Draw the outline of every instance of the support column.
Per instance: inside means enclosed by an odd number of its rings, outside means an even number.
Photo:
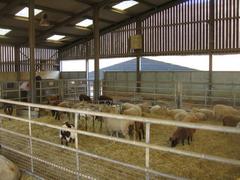
[[[99,7],[95,6],[94,8],[93,15],[93,19],[94,25],[93,23],[94,29],[94,79],[94,100],[97,101],[99,97],[100,88],[99,73],[99,68],[100,50],[100,43],[99,26]]]
[[[136,57],[136,81],[137,79],[136,87],[137,87],[136,91],[139,92],[141,91],[141,57],[142,51],[141,49],[137,49],[136,51],[135,49]],[[136,34],[138,35],[142,35],[141,26],[141,20],[137,20],[136,25]]]
[[[213,60],[212,62],[213,58],[214,42],[214,0],[210,0],[210,12],[209,29],[209,79],[208,84],[209,82],[208,89],[208,96],[211,96],[212,94],[212,74]]]
[[[36,90],[35,73],[35,60],[34,56],[35,42],[35,35],[34,18],[34,0],[29,0],[29,37],[30,55],[30,78],[31,96],[31,101],[32,103],[36,103]]]
[[[88,47],[88,43],[85,44],[86,48],[86,58],[85,63],[86,61],[86,68],[85,66],[86,72],[86,95],[91,96],[91,94],[89,84],[90,84],[89,79],[89,56],[88,51],[89,53]]]
[[[21,80],[20,75],[20,47],[19,46],[15,46],[14,48],[15,52],[15,71],[17,74],[17,81],[20,81]]]

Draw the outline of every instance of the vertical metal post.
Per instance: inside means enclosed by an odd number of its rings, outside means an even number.
[[[22,82],[18,81],[18,94],[19,100],[20,102],[22,97],[21,96],[21,91],[20,87],[21,83]]]
[[[14,50],[15,56],[15,71],[17,74],[17,81],[20,81],[20,47],[19,46],[15,46],[14,48],[15,52]]]
[[[79,155],[77,151],[76,153],[76,163],[77,173],[78,171],[77,176],[77,180],[79,180],[80,165],[79,164]],[[75,130],[79,129],[78,128],[78,115],[79,114],[75,113]],[[78,133],[75,133],[75,146],[76,150],[78,150]]]
[[[176,96],[175,94],[176,100],[176,104],[177,108],[179,108],[180,109],[182,105],[182,83],[178,81],[176,85],[176,94],[175,92]]]
[[[40,105],[42,102],[42,81],[39,81],[39,85],[40,85],[39,87],[39,91],[40,95],[39,93],[40,99]]]
[[[137,79],[136,87],[137,85],[136,91],[139,92],[141,91],[141,57],[142,51],[141,49],[137,49],[136,51],[135,49],[136,57],[136,81]],[[141,27],[141,20],[139,20],[141,19],[137,20],[136,25],[136,33],[137,35],[141,35],[142,34]]]
[[[208,90],[209,88],[208,95],[210,98],[211,101],[212,91],[212,75],[213,59],[214,42],[214,0],[210,0],[209,3],[210,3],[210,7],[209,11],[210,9],[209,24],[209,85]]]
[[[30,78],[31,96],[31,102],[34,103],[36,102],[36,85],[35,74],[36,76],[35,67],[35,57],[34,53],[35,47],[35,35],[34,18],[34,0],[29,0],[29,37],[30,55]]]
[[[33,174],[34,170],[33,165],[33,160],[32,155],[33,157],[32,144],[32,137],[31,122],[31,108],[32,107],[28,106],[28,113],[29,127],[29,137],[30,135],[29,142],[30,148],[31,162],[31,171]]]
[[[150,179],[150,176],[148,170],[150,165],[149,164],[149,156],[150,158],[149,153],[149,149],[147,146],[145,149],[145,164],[146,172],[145,179],[148,180]],[[150,123],[146,123],[146,134],[145,138],[146,136],[145,140],[146,144],[149,144],[150,142]]]
[[[98,6],[95,6],[94,9],[93,13],[94,29],[94,78],[94,100],[97,101],[99,96],[99,67],[100,49],[100,43],[99,26],[99,12],[100,10]]]

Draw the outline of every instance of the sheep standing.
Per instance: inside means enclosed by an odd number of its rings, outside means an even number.
[[[236,127],[239,128],[240,128],[240,122],[239,122]]]
[[[220,120],[224,120],[222,119],[226,116],[236,116],[240,115],[240,112],[231,106],[224,105],[218,104],[219,105],[215,105],[213,108],[214,115],[215,119]]]
[[[186,128],[180,127],[176,129],[176,130],[173,134],[169,139],[171,143],[171,147],[175,147],[179,142],[183,142],[182,143],[183,146],[184,144],[185,139],[187,139],[189,145],[190,145],[190,141],[192,141],[193,133],[194,133],[193,129]]]
[[[91,98],[88,96],[84,94],[80,94],[79,99],[80,101],[84,101],[90,103],[92,102]]]
[[[133,124],[133,122],[122,120],[113,118],[109,118],[105,117],[103,118],[106,123],[106,127],[109,134],[112,135],[116,134],[117,137],[119,137],[120,133],[124,136],[127,137],[129,137],[129,129],[128,129],[131,124]],[[110,106],[108,107],[103,107],[105,108],[101,110],[104,112],[104,111],[112,114],[120,114],[120,107],[114,106]]]
[[[62,145],[65,139],[65,145],[68,146],[68,143],[75,142],[75,139],[76,133],[73,133],[69,131],[64,130],[60,130],[60,134],[59,134],[61,141],[61,143]],[[74,129],[74,125],[72,124],[67,123],[69,122],[65,122],[62,126],[62,127],[67,128]]]
[[[57,106],[61,107],[70,108],[72,107],[73,103],[69,101],[62,101],[64,102],[60,102]],[[63,113],[66,113],[66,112],[63,112],[55,111],[55,118],[56,120],[60,120],[60,118]],[[68,117],[70,121],[71,117],[71,114],[67,112]]]
[[[192,110],[193,113],[201,113],[205,115],[205,119],[203,120],[207,119],[205,120],[209,119],[207,120],[212,119],[214,118],[214,114],[213,110],[201,108],[202,109],[194,108]]]
[[[4,113],[8,115],[12,116],[13,112],[13,105],[9,104],[4,104],[3,108],[4,106]],[[10,118],[9,119],[10,121]]]
[[[236,127],[240,122],[240,116],[226,116],[224,117],[223,118],[223,126],[225,126]]]
[[[134,127],[129,127],[129,135],[133,135],[133,130],[135,130],[136,134],[137,134],[140,141],[145,138],[144,125],[144,123],[143,122],[139,122],[137,121],[132,124],[129,126],[133,126]],[[122,114],[132,116],[141,116],[142,114],[142,109],[137,105],[132,105],[130,108],[123,110]]]

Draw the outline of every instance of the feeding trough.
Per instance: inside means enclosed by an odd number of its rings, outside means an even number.
[[[19,117],[24,118],[28,118],[28,108],[17,108],[16,111],[16,116]],[[39,118],[40,113],[39,112],[39,108],[32,108],[31,111],[31,117],[32,119],[37,118]]]

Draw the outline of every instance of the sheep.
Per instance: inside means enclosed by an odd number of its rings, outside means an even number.
[[[188,141],[189,146],[190,145],[190,141],[192,141],[193,133],[194,133],[193,129],[186,128],[180,127],[178,127],[171,137],[170,136],[169,140],[171,143],[171,147],[176,147],[176,146],[179,142],[180,141],[181,141],[183,146],[184,144],[185,139],[189,140]]]
[[[92,101],[90,97],[84,94],[80,94],[79,99],[81,101],[85,101],[89,103],[93,102]]]
[[[240,116],[226,116],[224,117],[223,118],[223,126],[225,126],[236,127],[240,122]]]
[[[165,113],[169,116],[173,117],[173,119],[175,115],[179,113],[185,113],[187,112],[183,109],[173,109],[169,110],[167,108]]]
[[[64,139],[65,141],[65,145],[68,146],[68,143],[75,142],[75,139],[76,133],[73,133],[69,131],[64,130],[60,130],[60,134],[59,134],[61,141],[62,146],[63,144]],[[74,125],[72,124],[67,123],[69,122],[65,122],[62,126],[62,127],[67,128],[74,129]]]
[[[224,120],[222,119],[226,116],[236,116],[240,115],[240,112],[231,106],[224,105],[218,104],[217,106],[216,104],[213,108],[214,116],[216,120]]]
[[[150,104],[147,102],[143,103],[137,105],[141,108],[142,112],[146,113],[150,113]]]
[[[113,99],[110,97],[104,95],[100,95],[102,96],[99,96],[98,101],[99,104],[104,104],[113,105]]]
[[[5,104],[3,105],[4,111],[4,113],[8,115],[12,116],[13,112],[13,105],[9,104]],[[10,121],[10,118],[9,119]]]
[[[128,137],[129,135],[129,129],[128,129],[131,124],[133,124],[133,122],[122,120],[111,118],[104,117],[103,119],[104,119],[106,123],[106,127],[109,134],[112,135],[116,134],[117,137],[119,137],[119,133],[121,133],[124,135],[122,136]],[[114,114],[120,114],[120,107],[116,106],[107,106],[109,107],[104,106],[103,111]]]
[[[206,114],[205,114],[201,112],[197,112],[193,113],[196,117],[198,120],[202,121],[207,120],[207,118]]]
[[[175,120],[182,121],[185,117],[186,116],[189,114],[186,112],[180,112],[176,114],[175,113],[174,118]]]
[[[145,136],[144,127],[144,123],[142,122],[133,122],[135,123],[131,125],[133,125],[133,129],[130,126],[129,130],[130,134],[134,134],[130,131],[132,130],[135,129],[135,131],[137,134],[140,141],[141,141],[142,137],[143,139],[145,138],[144,134]],[[142,114],[141,108],[138,107],[140,106],[136,106],[136,105],[132,107],[123,111],[122,113],[123,115],[136,116],[141,116]]]
[[[72,108],[70,107],[74,104],[72,102],[68,101],[64,101],[60,102],[57,106],[62,107],[69,108]],[[64,113],[62,112],[61,112],[53,110],[55,113],[54,112],[55,116],[55,120],[58,120],[56,119],[60,120],[60,116]],[[71,117],[70,113],[67,113],[69,119],[70,121]]]
[[[192,108],[192,112],[197,113],[203,113],[205,116],[206,120],[209,119],[213,119],[214,118],[214,114],[212,110],[202,108],[200,109],[196,108]]]
[[[166,110],[168,109],[164,106],[154,105],[156,106],[152,106],[150,109],[150,114],[155,115],[166,115],[168,110]]]
[[[236,127],[239,128],[240,128],[240,122],[239,122]]]

